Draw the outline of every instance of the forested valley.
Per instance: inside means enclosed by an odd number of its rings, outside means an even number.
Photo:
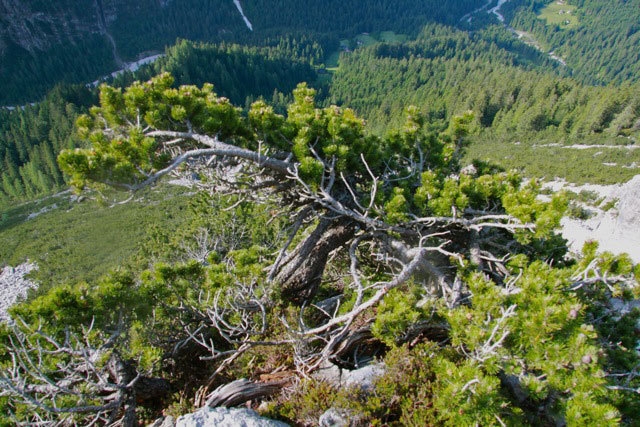
[[[14,59],[0,65],[4,100],[25,105],[0,109],[0,264],[7,267],[34,261],[36,288],[7,311],[12,320],[0,323],[0,425],[143,425],[218,406],[253,408],[262,416],[299,426],[340,421],[352,425],[629,425],[640,423],[639,268],[629,256],[600,252],[594,241],[572,254],[558,230],[562,219],[583,195],[544,191],[542,181],[560,179],[577,184],[620,184],[636,176],[640,160],[640,98],[637,2],[507,0],[495,15],[496,2],[376,1],[307,3],[287,0],[240,2],[253,27],[249,30],[233,2],[168,1],[121,4],[99,1],[103,33],[85,38],[80,31],[33,54],[0,30],[0,52]],[[162,57],[133,71],[107,74],[140,54],[163,52]],[[50,10],[90,22],[94,14],[61,2]],[[370,382],[347,380],[362,367],[376,372]],[[34,33],[54,22],[30,20]],[[90,44],[95,56],[79,55]]]
[[[146,0],[133,3],[121,0],[92,1],[89,7],[80,6],[71,0],[53,3],[9,0],[8,4],[17,3],[0,15],[4,30],[0,32],[0,78],[6,85],[0,95],[0,105],[19,104],[35,101],[58,82],[75,83],[94,80],[98,76],[107,74],[121,67],[123,62],[130,62],[149,52],[161,52],[180,38],[197,41],[229,42],[256,45],[263,45],[265,40],[286,35],[302,36],[311,35],[325,46],[336,45],[341,38],[353,36],[370,28],[416,34],[425,22],[440,22],[454,24],[458,17],[474,8],[476,2],[472,0],[459,0],[453,6],[431,1],[419,2],[405,0],[394,2],[384,1],[370,1],[364,10],[356,0],[340,1],[331,0],[315,4],[286,0],[276,2],[263,0],[249,2],[244,6],[255,27],[254,32],[248,29],[231,0],[206,0],[166,1]],[[26,21],[31,25],[26,36],[22,31],[10,34],[15,27],[13,21]]]
[[[546,51],[553,50],[564,58],[574,77],[582,81],[597,84],[636,82],[639,78],[639,53],[636,48],[640,38],[640,27],[636,16],[638,3],[631,1],[620,1],[611,5],[595,0],[560,2],[566,6],[555,13],[556,17],[545,11],[552,3],[534,0],[525,3],[523,8],[519,2],[509,2],[505,4],[505,16],[514,28],[532,33]],[[560,11],[566,12],[559,15]]]

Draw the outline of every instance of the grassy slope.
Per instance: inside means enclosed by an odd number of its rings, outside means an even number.
[[[576,15],[577,7],[573,5],[566,4],[565,2],[554,1],[540,11],[538,17],[546,21],[547,25],[558,25],[559,28],[564,29],[573,29],[579,27],[579,20]]]
[[[526,176],[548,179],[560,178],[576,184],[584,184],[588,183],[606,185],[626,182],[639,173],[640,157],[640,149],[629,149],[612,145],[607,139],[603,137],[602,144],[610,146],[584,149],[573,148],[556,144],[541,144],[521,143],[517,141],[503,141],[489,135],[469,137],[471,142],[466,151],[464,162],[470,162],[475,159],[486,161],[497,164],[507,169],[516,169],[520,171]]]
[[[34,276],[45,288],[53,284],[68,281],[92,280],[115,268],[128,265],[135,254],[140,241],[146,239],[154,225],[177,228],[187,215],[182,215],[188,204],[188,191],[180,187],[160,187],[144,195],[144,200],[133,200],[127,203],[108,207],[91,200],[85,200],[79,203],[70,201],[68,195],[53,197],[43,201],[26,204],[3,214],[4,221],[0,226],[0,264],[16,265],[28,259],[37,262],[39,269]],[[39,212],[44,208],[54,204],[58,207],[31,219],[26,219],[29,212]]]

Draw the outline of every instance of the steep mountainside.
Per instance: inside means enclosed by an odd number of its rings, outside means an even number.
[[[293,0],[240,2],[248,21],[254,25],[247,24],[233,0],[143,0],[132,2],[121,0],[93,0],[80,3],[69,0],[46,2],[34,0],[0,0],[0,79],[4,86],[0,94],[0,105],[30,102],[39,98],[56,83],[90,81],[117,68],[123,62],[131,61],[150,51],[160,51],[180,38],[203,41],[230,41],[260,44],[270,37],[278,37],[284,34],[312,34],[324,44],[337,45],[338,37],[348,37],[364,31],[400,30],[404,33],[417,33],[423,24],[433,21],[453,24],[463,15],[477,6],[478,0],[457,0],[455,4],[438,2],[434,0],[416,2],[408,0],[397,1],[385,0],[370,1],[364,9],[359,1],[298,2]]]
[[[0,79],[3,83],[0,104],[22,103],[35,100],[58,82],[71,82],[90,81],[121,66],[124,61],[132,61],[148,50],[160,51],[180,37],[198,39],[214,39],[238,31],[248,31],[231,1],[217,0],[212,1],[190,0],[186,2],[165,0],[144,0],[133,2],[118,0],[93,0],[81,3],[68,0],[52,2],[43,2],[32,0],[1,0],[0,5]]]
[[[244,405],[290,425],[640,425],[640,309],[640,234],[640,81],[596,85],[567,58],[566,64],[551,55],[539,33],[514,27],[518,7],[530,3],[534,19],[557,20],[554,10],[572,10],[565,28],[545,30],[567,33],[588,20],[573,12],[604,0],[322,0],[87,0],[82,4],[36,0],[1,0],[0,106],[9,100],[16,108],[0,108],[0,268],[0,289],[0,425],[183,425],[180,415],[199,407]],[[149,64],[88,83],[141,55],[158,60]],[[611,53],[599,31],[593,25],[593,56],[604,59]],[[605,238],[601,248],[635,250],[634,255],[599,253],[596,245],[577,238]],[[375,381],[364,381],[361,367],[374,360]],[[601,193],[583,183],[614,184],[637,178]],[[574,218],[590,228],[567,235]],[[18,290],[28,291],[25,301],[14,305]],[[582,252],[570,255],[567,240]],[[541,184],[558,176],[553,187]]]
[[[91,35],[100,33],[99,16],[97,7],[88,7],[77,2],[61,0],[47,4],[18,0],[1,0],[0,5],[0,54],[7,55],[16,50],[21,50],[32,53],[49,49],[58,44],[78,41]]]
[[[575,183],[614,183],[627,181],[637,174],[640,152],[636,148],[640,132],[640,84],[631,82],[621,86],[592,86],[561,75],[526,49],[503,48],[506,31],[478,31],[471,34],[443,26],[429,25],[416,40],[397,45],[379,44],[344,54],[330,86],[330,102],[351,107],[366,118],[372,129],[381,134],[391,129],[400,127],[404,121],[403,111],[407,105],[415,105],[427,115],[432,123],[471,111],[476,119],[469,139],[473,141],[467,149],[468,159],[480,159],[499,164],[507,169],[515,168],[526,171],[525,175],[553,179],[558,176]]]

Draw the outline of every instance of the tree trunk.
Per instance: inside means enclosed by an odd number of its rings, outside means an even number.
[[[356,224],[351,220],[342,218],[335,220],[325,218],[321,219],[314,231],[292,251],[283,262],[275,278],[275,282],[280,285],[283,298],[299,304],[312,298],[316,293],[321,282],[329,254],[349,241],[354,235],[357,229]]]
[[[282,383],[258,383],[245,379],[240,379],[219,387],[209,395],[206,402],[206,406],[213,407],[217,407],[221,406],[228,407],[234,407],[250,400],[269,396],[279,392],[283,385]]]
[[[120,389],[118,392],[118,398],[120,401],[120,408],[112,414],[113,422],[120,413],[120,409],[124,411],[119,424],[123,427],[133,427],[137,425],[137,420],[136,409],[138,404],[145,406],[154,403],[160,402],[170,391],[169,382],[161,378],[151,378],[144,376],[139,376],[134,365],[129,361],[123,360],[117,352],[114,352],[108,366],[109,372]],[[133,387],[129,386],[133,382]]]
[[[123,360],[117,352],[114,352],[108,366],[109,371],[119,388],[118,394],[118,398],[120,409],[125,410],[119,423],[124,427],[134,427],[136,423],[136,409],[135,392],[126,386],[136,377],[136,370],[132,365]],[[112,414],[109,421],[113,423],[116,417],[120,415],[120,410],[116,410]]]

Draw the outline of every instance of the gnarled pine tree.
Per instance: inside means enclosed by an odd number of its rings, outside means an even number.
[[[312,89],[300,84],[285,118],[260,100],[245,114],[214,93],[212,85],[172,87],[173,78],[165,73],[145,83],[136,83],[123,91],[102,85],[99,105],[78,120],[79,133],[91,142],[91,148],[63,151],[58,160],[75,187],[104,184],[134,192],[153,184],[169,173],[198,173],[201,185],[213,191],[233,193],[256,203],[267,198],[278,205],[279,214],[289,218],[290,236],[276,254],[262,256],[262,275],[221,288],[208,306],[192,307],[191,318],[201,323],[185,325],[188,335],[181,344],[191,341],[209,349],[209,360],[219,361],[214,377],[256,346],[291,346],[297,371],[305,376],[327,360],[358,362],[352,351],[360,341],[373,337],[391,347],[430,341],[428,369],[421,374],[419,390],[405,388],[405,395],[390,399],[384,416],[455,425],[534,422],[615,423],[619,416],[610,393],[634,392],[637,381],[632,369],[619,376],[628,382],[613,384],[605,378],[607,340],[597,337],[587,301],[596,301],[606,311],[608,296],[636,287],[633,268],[626,258],[589,257],[587,263],[565,260],[566,246],[554,233],[567,203],[560,193],[541,201],[536,181],[524,181],[515,173],[496,172],[482,165],[461,170],[458,164],[462,141],[474,118],[469,113],[455,118],[445,132],[430,132],[417,111],[409,107],[405,128],[382,138],[366,134],[363,122],[350,110],[334,106],[317,108]],[[275,315],[274,308],[289,305],[299,315],[294,326],[291,317]],[[221,348],[204,330],[211,330],[229,345]],[[280,322],[280,333],[274,336],[272,322]],[[416,399],[401,408],[402,399]]]
[[[207,168],[214,173],[210,183],[222,190],[255,194],[257,189],[277,195],[284,210],[297,223],[291,241],[310,226],[315,229],[294,248],[284,247],[272,267],[268,278],[280,287],[282,297],[302,303],[313,300],[330,252],[356,242],[370,246],[389,267],[397,267],[409,277],[417,273],[430,283],[431,294],[442,296],[450,307],[458,305],[464,292],[456,280],[456,266],[469,261],[500,279],[504,255],[527,251],[532,242],[544,242],[563,215],[564,201],[556,196],[549,204],[536,200],[536,183],[523,184],[516,174],[460,173],[457,162],[462,138],[473,117],[468,114],[454,119],[448,131],[439,135],[427,134],[417,111],[409,110],[405,129],[384,139],[364,134],[364,123],[350,110],[337,107],[315,108],[315,91],[303,85],[297,88],[286,118],[277,114],[261,100],[253,104],[246,118],[224,98],[217,98],[211,85],[173,88],[171,75],[163,74],[148,82],[131,85],[125,92],[103,85],[100,105],[78,120],[80,133],[92,143],[92,148],[64,151],[59,157],[60,164],[78,189],[92,181],[135,191],[155,183],[159,178],[182,167],[192,170]]]

